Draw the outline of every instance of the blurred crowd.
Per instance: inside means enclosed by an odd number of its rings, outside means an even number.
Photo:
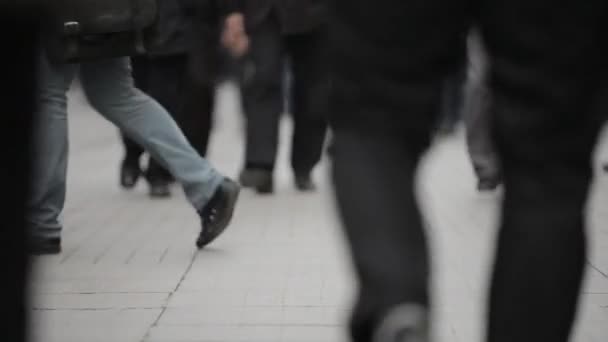
[[[37,77],[35,123],[33,127],[32,172],[26,216],[29,254],[61,254],[68,154],[67,91],[77,76],[92,107],[117,127],[124,146],[118,184],[131,190],[140,179],[148,183],[151,198],[171,197],[171,183],[179,183],[202,223],[195,244],[202,249],[228,229],[243,187],[263,196],[273,195],[281,115],[288,112],[293,123],[290,163],[297,190],[309,193],[317,188],[312,173],[326,152],[332,159],[332,176],[341,222],[350,245],[360,290],[350,323],[353,342],[429,342],[432,316],[429,280],[432,270],[423,220],[415,194],[415,174],[421,157],[434,138],[453,134],[463,122],[469,155],[481,192],[504,187],[503,212],[490,292],[486,340],[491,342],[568,341],[575,318],[585,260],[584,208],[592,175],[591,155],[606,109],[608,3],[604,1],[494,0],[109,0],[97,1],[57,0],[47,4],[35,58]],[[238,180],[220,173],[206,157],[213,124],[216,85],[229,78],[239,86],[245,122],[245,152]]]

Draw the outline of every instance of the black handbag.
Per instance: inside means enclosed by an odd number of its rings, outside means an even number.
[[[76,63],[85,61],[138,55],[146,53],[146,42],[145,33],[155,22],[157,18],[157,0],[52,0],[49,4],[50,15],[46,42],[48,55],[52,61],[60,63]]]

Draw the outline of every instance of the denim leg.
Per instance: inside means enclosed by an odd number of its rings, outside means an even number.
[[[138,143],[166,168],[170,171],[177,181],[183,185],[187,198],[197,210],[202,210],[223,180],[223,176],[215,170],[209,162],[197,154],[167,111],[154,100],[134,87],[129,58],[119,58],[88,63],[81,66],[81,79],[83,87],[92,106],[107,119],[116,125],[128,136]]]
[[[60,215],[64,207],[66,191],[66,183],[68,156],[67,92],[78,70],[78,66],[71,64],[56,65],[49,62],[45,55],[41,55],[39,62],[39,88],[38,92],[39,112],[35,124],[33,156],[33,173],[32,186],[29,196],[27,211],[27,217],[28,223],[34,235],[53,238],[60,236],[62,225],[60,221]]]

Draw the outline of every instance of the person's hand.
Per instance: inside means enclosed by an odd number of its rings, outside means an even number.
[[[249,50],[249,40],[245,31],[244,18],[241,13],[232,13],[225,20],[221,40],[224,47],[235,57],[241,57]]]

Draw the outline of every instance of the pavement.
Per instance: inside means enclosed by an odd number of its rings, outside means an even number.
[[[71,145],[63,254],[37,258],[33,262],[35,272],[31,284],[31,335],[34,342],[347,342],[346,324],[355,286],[347,250],[335,212],[327,160],[315,171],[320,190],[311,194],[297,193],[288,167],[289,121],[285,120],[278,168],[276,196],[261,197],[247,191],[243,193],[233,223],[226,233],[207,249],[198,252],[194,244],[199,228],[198,218],[177,186],[173,190],[174,196],[167,200],[150,200],[144,183],[132,191],[124,191],[118,185],[118,167],[122,154],[118,132],[89,106],[76,86],[71,93],[69,122]],[[484,334],[485,301],[494,245],[501,193],[478,195],[464,145],[463,133],[438,140],[423,161],[418,178],[419,197],[430,226],[434,271],[435,318],[434,333],[438,342],[482,342]],[[608,200],[608,175],[603,175],[599,167],[588,208],[590,254],[588,260],[587,277],[574,342],[602,342],[608,340]],[[210,160],[228,175],[237,176],[243,153],[242,123],[236,90],[228,84],[219,88],[216,129],[212,141]],[[602,155],[608,157],[608,142],[603,138],[597,151],[599,164]]]

